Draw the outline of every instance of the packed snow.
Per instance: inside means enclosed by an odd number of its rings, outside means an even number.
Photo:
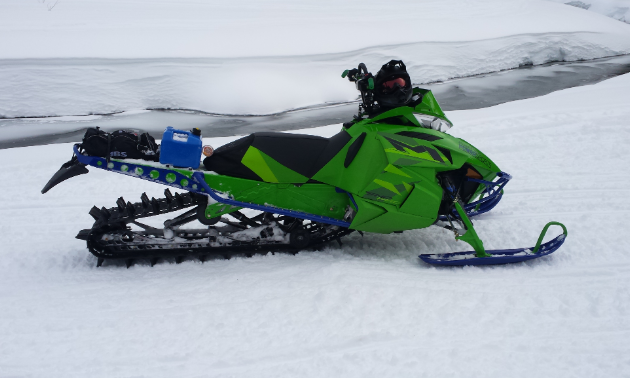
[[[96,260],[74,234],[93,223],[88,211],[92,205],[112,206],[120,195],[135,201],[142,192],[159,197],[164,187],[141,180],[93,169],[41,195],[39,190],[71,153],[70,144],[0,150],[3,196],[0,200],[0,229],[4,238],[0,253],[0,376],[93,377],[384,377],[621,377],[630,375],[628,348],[630,329],[630,250],[623,217],[630,209],[627,201],[629,156],[630,74],[599,83],[484,109],[448,113],[455,126],[450,132],[476,145],[513,177],[499,206],[474,223],[487,248],[509,248],[533,246],[543,225],[549,220],[563,221],[570,233],[564,246],[552,255],[526,263],[489,267],[437,268],[419,262],[418,253],[469,251],[446,230],[431,228],[390,235],[354,234],[317,252],[304,251],[295,256],[278,254],[228,260],[164,262],[152,268],[144,261],[128,269],[118,263],[96,268]],[[339,125],[301,131],[330,137]],[[205,139],[216,147],[236,138]],[[561,231],[551,229],[548,239]]]
[[[183,108],[223,114],[267,114],[318,104],[353,100],[358,96],[354,87],[340,77],[342,71],[364,61],[374,73],[391,58],[404,59],[415,83],[425,83],[555,61],[585,60],[630,53],[630,25],[577,8],[542,0],[475,0],[387,1],[385,16],[383,2],[310,0],[301,2],[244,0],[227,2],[192,0],[184,1],[60,0],[54,8],[48,10],[53,0],[34,1],[4,0],[0,14],[0,33],[11,38],[0,38],[0,117],[22,117],[100,114],[150,108]]]

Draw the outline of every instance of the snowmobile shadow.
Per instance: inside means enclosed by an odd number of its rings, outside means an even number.
[[[305,253],[320,253],[327,254],[333,257],[342,258],[347,258],[349,257],[362,259],[386,261],[396,261],[405,260],[415,264],[418,259],[418,252],[422,250],[426,250],[437,246],[433,232],[426,233],[426,230],[410,230],[402,233],[384,234],[365,233],[362,235],[358,233],[354,233],[343,238],[341,243],[333,242],[327,244],[316,250],[308,251],[300,251],[300,254]]]
[[[419,258],[419,250],[428,250],[430,245],[440,250],[447,249],[444,253],[451,253],[454,248],[450,247],[446,240],[441,241],[416,239],[411,242],[407,240],[397,240],[396,235],[365,234],[365,238],[358,235],[351,237],[346,237],[342,243],[332,242],[322,246],[296,251],[273,251],[261,252],[257,251],[238,253],[227,256],[214,255],[201,259],[190,256],[179,258],[170,257],[157,259],[135,259],[131,262],[124,259],[109,259],[102,263],[98,268],[122,269],[126,270],[136,266],[140,267],[149,268],[156,266],[176,265],[189,263],[200,264],[212,264],[229,260],[248,260],[252,258],[265,258],[276,259],[295,256],[295,264],[301,264],[301,258],[317,257],[319,259],[329,259],[333,262],[339,260],[353,260],[372,261],[386,263],[399,263],[404,262],[407,266],[440,271],[458,271],[472,269],[494,270],[536,268],[541,264],[548,265],[553,263],[554,256],[517,263],[473,266],[443,266],[426,263]],[[90,254],[83,261],[82,265],[89,269],[96,269],[98,262],[96,257]]]
[[[227,260],[235,260],[254,258],[281,258],[291,255],[296,256],[295,264],[300,264],[301,257],[310,258],[314,257],[334,260],[345,259],[355,259],[385,262],[399,262],[404,261],[408,264],[419,268],[444,269],[452,270],[457,267],[432,265],[421,260],[418,255],[429,254],[445,254],[470,250],[467,244],[453,240],[452,235],[446,230],[435,228],[410,230],[399,233],[383,234],[354,232],[339,239],[300,250],[247,250],[222,254],[218,252],[208,253],[204,255],[189,255],[177,257],[152,257],[128,259],[121,258],[109,259],[99,262],[98,258],[90,254],[83,259],[83,264],[93,267],[131,268],[136,265],[143,267],[151,267],[164,264],[177,265],[183,263],[210,264]],[[547,258],[540,261],[528,261],[511,265],[533,267],[546,264],[552,261]],[[473,268],[469,266],[459,266],[456,270]],[[494,269],[493,266],[477,266],[483,269]],[[496,268],[504,269],[506,264],[498,264]]]
[[[179,257],[149,258],[151,257],[144,258],[126,259],[122,258],[108,259],[102,262],[96,257],[90,254],[85,262],[87,266],[98,268],[104,267],[123,268],[129,268],[136,266],[152,267],[165,264],[174,265],[191,262],[200,264],[237,259],[247,259],[255,256],[296,255],[301,252],[307,252],[307,250],[301,251],[258,251],[252,250],[251,252],[233,253],[226,255],[215,254],[202,256],[185,256]]]

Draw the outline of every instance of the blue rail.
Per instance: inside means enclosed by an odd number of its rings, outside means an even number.
[[[469,217],[473,217],[487,212],[493,209],[500,201],[503,195],[503,189],[512,178],[507,172],[499,172],[497,174],[498,180],[491,182],[489,181],[467,178],[467,181],[476,182],[486,186],[480,195],[480,199],[471,203],[464,205],[464,209]],[[447,216],[442,215],[437,218],[441,221],[447,221]],[[459,218],[459,216],[455,210],[453,210],[452,218]]]
[[[238,201],[221,197],[222,196],[217,195],[213,189],[209,187],[205,180],[205,175],[201,172],[195,172],[193,175],[193,179],[203,187],[209,196],[218,202],[234,206],[243,207],[283,215],[329,224],[342,227],[349,227],[351,223],[333,218],[306,213],[297,211],[273,207]]]
[[[216,201],[220,203],[294,217],[337,226],[346,228],[350,226],[349,222],[329,217],[316,215],[297,211],[239,201],[219,196],[216,191],[209,187],[205,180],[205,176],[202,172],[196,171],[190,177],[174,170],[150,166],[143,166],[127,161],[116,161],[112,160],[107,162],[105,158],[93,156],[87,156],[80,153],[77,144],[73,148],[75,154],[80,162],[86,165],[142,179],[155,182],[200,194],[204,194],[208,195]],[[353,202],[354,198],[350,197]]]

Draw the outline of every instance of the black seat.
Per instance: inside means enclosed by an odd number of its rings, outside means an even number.
[[[260,132],[254,133],[225,145],[217,149],[212,156],[204,159],[204,165],[207,169],[223,175],[262,181],[260,177],[240,162],[249,147],[253,146],[286,167],[310,179],[340,151],[351,139],[350,135],[345,131],[341,132],[330,138],[309,135],[274,132]]]

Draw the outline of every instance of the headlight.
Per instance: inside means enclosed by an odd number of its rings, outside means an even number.
[[[414,113],[414,116],[423,127],[433,129],[437,131],[444,132],[448,131],[452,126],[449,122],[440,118],[424,114],[420,114]]]

